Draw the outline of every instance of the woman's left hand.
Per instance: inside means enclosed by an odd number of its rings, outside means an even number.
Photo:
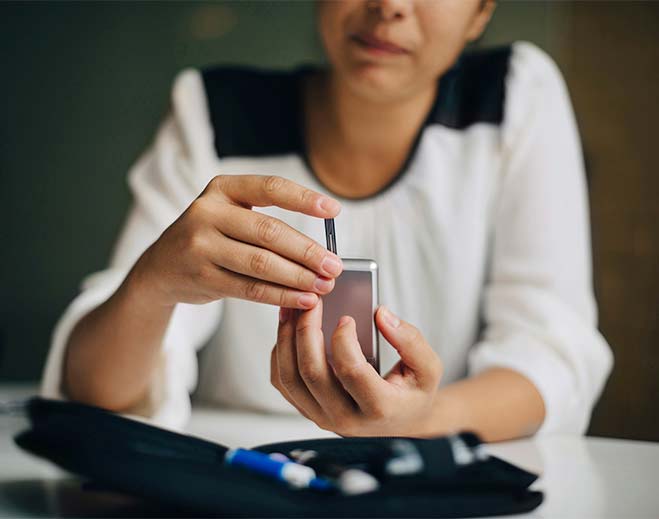
[[[416,328],[410,324],[395,317],[389,310],[381,306],[375,316],[376,325],[386,339],[398,352],[401,359],[383,379],[367,361],[357,339],[355,320],[347,316],[341,317],[332,337],[332,366],[327,359],[322,328],[322,299],[314,308],[304,311],[281,308],[277,342],[271,353],[271,382],[299,412],[322,428],[346,436],[421,436],[426,435],[442,371],[441,361]]]

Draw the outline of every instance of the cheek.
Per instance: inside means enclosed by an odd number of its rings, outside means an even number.
[[[355,1],[348,1],[322,0],[317,3],[317,29],[321,39],[324,48],[331,62],[340,58],[344,44],[344,37],[345,27],[350,17],[354,16],[353,12],[356,6]]]
[[[445,8],[441,9],[434,9],[420,17],[420,26],[423,37],[423,47],[417,55],[417,65],[419,69],[427,71],[436,77],[449,69],[463,50],[466,43],[466,34],[468,23],[468,16],[464,9],[457,6],[453,6],[451,1],[445,2],[436,2]]]

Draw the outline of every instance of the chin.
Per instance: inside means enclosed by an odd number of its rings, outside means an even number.
[[[409,88],[409,82],[405,82],[405,73],[398,68],[371,64],[359,64],[350,67],[344,71],[344,78],[350,86],[351,90],[360,96],[370,101],[388,101],[397,99],[405,95]]]

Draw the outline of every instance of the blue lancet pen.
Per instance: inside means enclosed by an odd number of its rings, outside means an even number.
[[[268,476],[288,484],[296,488],[311,488],[321,490],[328,490],[334,487],[327,479],[317,477],[315,471],[311,468],[292,461],[286,461],[268,456],[268,455],[258,451],[237,448],[229,450],[225,455],[225,463],[232,466],[238,466],[263,475]]]

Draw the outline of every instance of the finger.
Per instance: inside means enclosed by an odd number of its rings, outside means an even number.
[[[289,210],[321,218],[333,218],[340,212],[341,206],[337,200],[323,195],[282,177],[272,175],[268,176],[254,175],[221,175],[214,178],[209,187],[215,189],[233,201],[245,206],[276,206]]]
[[[208,284],[213,293],[219,293],[226,297],[230,297],[288,308],[309,309],[316,305],[319,299],[317,294],[309,292],[304,292],[246,276],[229,270],[212,265],[210,268],[216,272],[207,276],[204,282]]]
[[[334,286],[334,279],[320,276],[296,263],[282,257],[271,251],[229,238],[218,232],[218,237],[213,246],[212,260],[218,265],[235,272],[254,278],[272,282],[283,286],[300,290],[322,294],[330,293]]]
[[[295,404],[302,408],[310,419],[316,422],[323,421],[324,416],[321,408],[304,383],[297,368],[297,362],[295,342],[297,316],[298,312],[294,310],[288,310],[280,321],[278,329],[277,344],[277,363],[280,383]]]
[[[375,319],[378,328],[386,339],[397,351],[406,367],[414,373],[416,379],[421,386],[426,387],[438,385],[442,370],[441,361],[416,327],[400,319],[384,306],[380,306],[376,312]]]
[[[314,308],[300,313],[296,327],[296,343],[297,363],[300,376],[315,399],[324,410],[334,421],[346,419],[355,412],[356,408],[355,404],[335,376],[327,359],[322,328],[322,298]]]
[[[367,360],[363,353],[357,337],[356,324],[353,318],[344,315],[340,320],[331,340],[333,369],[338,379],[360,408],[366,414],[378,414],[388,391],[387,383],[382,379],[373,367]]]
[[[270,250],[279,255],[306,267],[317,273],[327,277],[336,277],[342,272],[342,262],[337,255],[329,251],[307,236],[291,227],[279,219],[244,208],[226,205],[217,216],[215,225],[220,232],[237,240]]]
[[[279,370],[277,360],[277,345],[275,344],[271,351],[270,360],[270,368],[271,374],[270,379],[271,383],[290,404],[302,415],[309,420],[309,417],[304,409],[297,405],[297,404],[290,396],[286,390],[282,385],[279,376]],[[280,316],[282,311],[291,311],[283,307],[280,311]]]

